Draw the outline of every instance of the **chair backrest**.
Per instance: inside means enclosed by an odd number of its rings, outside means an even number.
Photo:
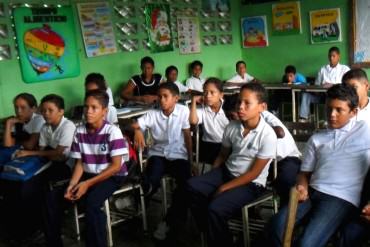
[[[297,209],[298,205],[298,192],[295,187],[292,187],[290,191],[290,195],[288,207],[288,212],[285,227],[283,242],[283,247],[289,247],[291,246],[292,238],[296,216]]]

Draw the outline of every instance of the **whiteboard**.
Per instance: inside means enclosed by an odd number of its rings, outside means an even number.
[[[369,30],[370,24],[370,0],[352,0],[353,11],[352,40],[352,53],[351,55],[352,59],[352,63],[361,67],[370,67],[370,34]]]

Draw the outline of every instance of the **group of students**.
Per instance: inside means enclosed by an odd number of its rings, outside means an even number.
[[[162,240],[174,234],[186,221],[189,208],[201,232],[206,233],[208,246],[232,246],[232,239],[227,223],[230,218],[239,213],[241,208],[264,193],[271,161],[276,158],[278,162],[277,191],[281,199],[281,208],[269,226],[268,246],[281,246],[290,187],[296,186],[301,200],[298,210],[297,221],[302,222],[304,216],[310,215],[302,235],[297,240],[303,246],[323,246],[339,228],[342,233],[341,244],[348,247],[354,241],[361,241],[367,226],[357,220],[360,216],[359,212],[362,189],[369,165],[370,139],[367,90],[368,80],[365,72],[358,69],[350,70],[340,79],[344,82],[330,88],[326,96],[327,104],[328,129],[313,135],[309,141],[301,164],[301,155],[289,131],[279,119],[267,110],[267,96],[265,88],[254,78],[246,74],[244,61],[236,64],[239,78],[252,80],[240,87],[232,120],[224,109],[223,84],[219,79],[211,77],[203,82],[200,76],[202,65],[198,60],[192,63],[193,76],[187,82],[190,90],[201,91],[204,96],[193,96],[190,107],[178,103],[180,95],[177,79],[177,68],[171,65],[166,71],[166,81],[158,74],[154,74],[154,61],[147,56],[141,60],[142,75],[133,76],[123,89],[121,95],[124,100],[159,104],[159,108],[150,110],[131,124],[134,131],[133,145],[142,148],[146,146],[144,132],[149,129],[154,143],[148,147],[148,159],[142,183],[145,196],[149,198],[156,193],[165,174],[171,175],[176,181],[172,202],[167,214],[154,233],[154,237]],[[53,94],[42,97],[39,116],[35,98],[29,94],[21,94],[15,97],[14,102],[16,116],[6,119],[3,146],[1,150],[1,165],[5,166],[13,157],[40,156],[52,161],[52,166],[40,175],[42,195],[45,234],[48,246],[62,246],[61,231],[61,200],[77,201],[84,196],[86,203],[86,246],[106,246],[105,214],[101,209],[102,204],[125,180],[129,155],[129,143],[120,130],[109,117],[109,112],[115,112],[110,105],[109,91],[103,77],[98,74],[90,74],[85,81],[86,94],[84,101],[84,122],[76,127],[72,122],[64,117],[64,103],[62,97]],[[193,150],[190,126],[202,124],[201,160],[212,165],[212,170],[200,175],[193,163]],[[61,179],[70,179],[67,188],[49,190],[49,183]],[[369,219],[370,206],[364,206],[362,213]],[[365,203],[370,195],[365,193],[362,199]],[[357,228],[347,227],[355,224]],[[235,78],[229,82],[238,82]]]

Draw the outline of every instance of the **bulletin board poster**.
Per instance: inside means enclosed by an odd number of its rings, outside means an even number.
[[[310,11],[310,31],[311,43],[314,44],[334,42],[339,42],[342,40],[341,35],[340,8],[336,8],[334,9],[327,9]]]
[[[114,31],[111,19],[111,10],[108,2],[95,2],[91,3],[81,3],[77,4],[79,19],[87,57],[92,57],[110,54],[117,52],[117,44],[116,46]]]
[[[160,52],[173,51],[172,33],[170,27],[170,10],[168,4],[147,4],[145,8],[146,25],[148,32],[149,40],[149,44],[151,52],[155,53]]]
[[[70,6],[56,8],[34,7],[30,8],[26,7],[22,7],[14,8],[13,13],[16,37],[19,50],[20,65],[23,79],[26,83],[31,83],[79,76],[80,72],[80,67],[75,35],[75,28],[72,10]]]
[[[291,2],[277,3],[272,5],[272,31],[274,35],[297,34],[301,33],[301,23],[300,6],[300,2],[296,1],[295,2]]]
[[[178,38],[179,50],[180,54],[185,54],[200,53],[201,50],[200,45],[199,21],[197,17],[178,17],[177,19],[178,31]]]
[[[241,19],[241,26],[243,41],[243,47],[245,48],[266,47],[268,46],[268,37],[266,21],[266,16],[256,16],[252,17],[245,17]]]

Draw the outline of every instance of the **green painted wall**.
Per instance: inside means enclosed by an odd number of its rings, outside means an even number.
[[[249,73],[267,82],[276,82],[280,80],[283,72],[286,65],[291,64],[295,65],[298,71],[302,72],[307,76],[316,76],[318,69],[323,65],[328,63],[327,56],[328,49],[332,46],[338,46],[341,50],[341,63],[349,64],[350,26],[350,0],[301,0],[301,7],[302,33],[297,35],[275,36],[271,35],[272,31],[271,3],[252,5],[243,5],[241,8],[241,16],[251,16],[266,15],[269,35],[269,46],[265,48],[242,49],[243,58],[247,61]],[[333,8],[339,7],[341,12],[342,36],[342,42],[310,45],[309,31],[309,11],[318,9]]]
[[[179,79],[185,80],[187,76],[187,67],[190,62],[195,59],[199,59],[205,64],[203,72],[204,76],[217,76],[223,78],[229,78],[234,72],[234,67],[235,61],[240,60],[242,56],[241,48],[239,44],[240,36],[239,20],[240,20],[239,10],[240,8],[239,1],[229,1],[232,3],[233,29],[234,44],[230,45],[220,45],[212,47],[208,47],[202,46],[201,53],[193,55],[180,55],[176,48],[174,52],[169,52],[152,54],[145,50],[130,53],[120,52],[116,54],[93,58],[86,58],[77,15],[76,14],[76,8],[74,8],[75,24],[77,41],[81,66],[81,74],[79,77],[38,83],[31,84],[27,84],[22,81],[19,62],[13,53],[13,60],[0,61],[0,119],[13,114],[12,100],[15,95],[22,92],[28,92],[34,94],[39,101],[44,95],[51,93],[56,93],[61,95],[65,98],[67,110],[74,105],[81,103],[83,96],[83,87],[84,77],[91,72],[99,72],[104,74],[114,93],[117,95],[121,87],[132,75],[140,72],[139,64],[141,57],[148,55],[152,56],[156,63],[156,71],[163,74],[166,67],[172,64],[178,67],[180,71]],[[26,3],[71,3],[75,7],[76,1],[55,1],[51,0],[45,1],[30,0]],[[0,18],[0,23],[6,22],[10,28],[10,22],[9,18]],[[5,41],[0,39],[0,44],[5,44],[9,43],[14,47],[14,41]],[[23,3],[26,1],[15,1],[5,0],[5,4],[12,3]]]

